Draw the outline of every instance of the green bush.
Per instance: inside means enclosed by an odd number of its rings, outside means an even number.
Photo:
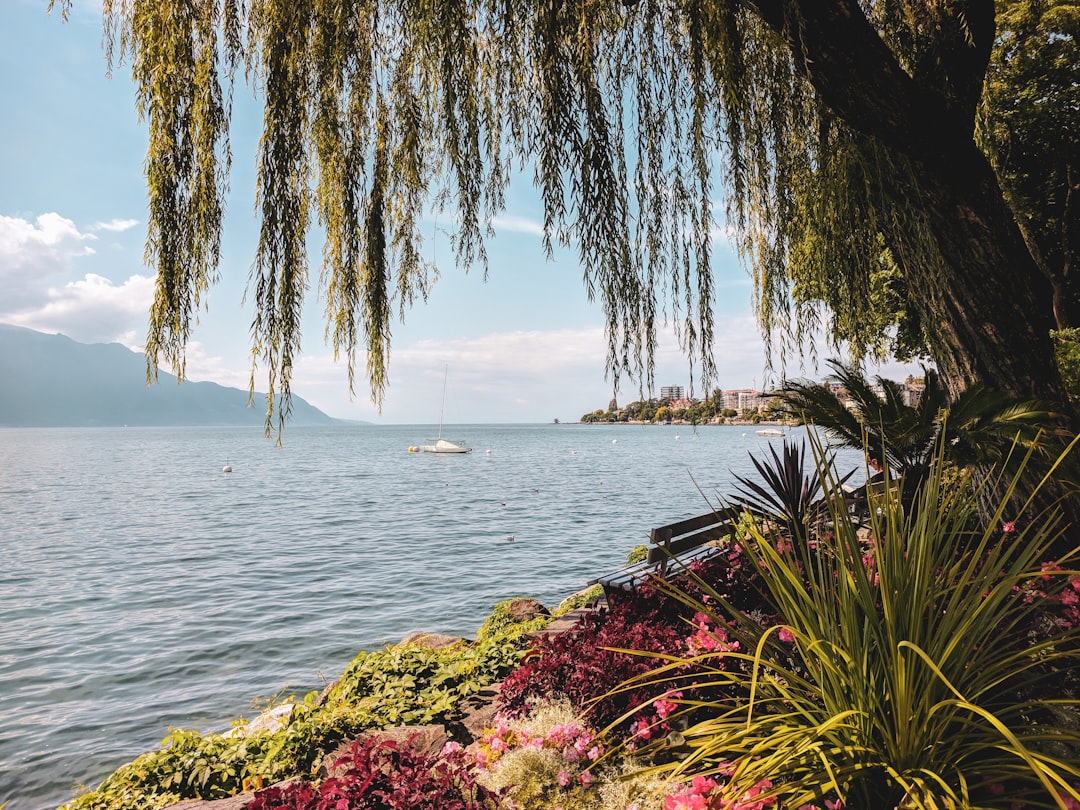
[[[153,810],[183,799],[211,799],[234,795],[247,787],[267,785],[295,775],[313,775],[324,757],[344,740],[365,730],[434,722],[451,712],[459,701],[498,680],[517,665],[531,622],[493,630],[475,643],[433,649],[409,644],[358,654],[320,704],[314,692],[295,705],[288,725],[247,738],[237,733],[207,734],[186,730],[173,730],[158,750],[144,754],[110,775],[98,788],[65,804],[63,810]]]

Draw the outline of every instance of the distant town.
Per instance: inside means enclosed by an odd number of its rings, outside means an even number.
[[[792,421],[790,415],[785,412],[776,398],[756,389],[715,389],[704,399],[688,397],[684,386],[661,386],[659,397],[630,403],[620,407],[613,398],[605,411],[599,408],[582,416],[580,422],[586,423],[683,424],[691,425],[710,424],[784,423]],[[901,385],[905,404],[912,405],[918,402],[924,388],[924,380],[909,375]],[[827,386],[838,399],[846,401],[848,396],[842,385],[835,382],[826,382]]]

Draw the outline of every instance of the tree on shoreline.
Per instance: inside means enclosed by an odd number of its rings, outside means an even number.
[[[426,294],[437,273],[422,257],[420,221],[433,198],[453,212],[455,263],[486,268],[484,236],[514,169],[533,167],[545,208],[545,243],[577,248],[589,296],[600,300],[607,320],[608,374],[635,376],[650,386],[657,321],[671,319],[705,386],[714,377],[711,255],[718,185],[726,192],[728,220],[755,279],[757,317],[782,360],[820,328],[860,351],[882,350],[882,328],[900,323],[902,346],[925,346],[951,393],[983,383],[1016,398],[1061,404],[1060,428],[1076,432],[1051,349],[1050,329],[1075,325],[1055,302],[1055,259],[1017,218],[1031,224],[1033,156],[1018,163],[1009,149],[1009,86],[1028,77],[995,67],[992,100],[984,105],[987,69],[1024,35],[1028,55],[1075,44],[1076,10],[1061,0],[1007,0],[996,20],[994,0],[936,2],[859,0],[543,0],[535,3],[288,0],[105,0],[104,9],[110,65],[130,62],[151,137],[146,164],[150,203],[147,260],[158,272],[146,352],[152,373],[161,359],[181,372],[195,315],[216,275],[230,152],[228,136],[232,79],[241,68],[264,100],[264,129],[258,156],[258,196],[262,225],[251,276],[253,357],[267,370],[269,399],[288,394],[292,362],[300,350],[299,309],[310,278],[305,238],[313,216],[327,233],[324,254],[327,336],[348,359],[350,382],[361,359],[375,401],[386,384],[391,320]],[[976,133],[980,110],[996,164],[1010,183],[1007,197]],[[1077,181],[1069,157],[1058,161],[1065,192]],[[1076,108],[1056,111],[1073,132]],[[1062,229],[1076,215],[1062,202]],[[72,0],[49,0],[66,12]],[[1045,19],[1058,26],[1046,39]]]

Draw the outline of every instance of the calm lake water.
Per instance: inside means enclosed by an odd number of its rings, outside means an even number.
[[[249,428],[0,429],[0,802],[10,810],[52,809],[138,755],[157,746],[172,727],[223,731],[234,718],[256,714],[251,701],[283,692],[302,694],[335,678],[358,651],[393,643],[414,629],[471,636],[498,600],[530,595],[553,607],[598,575],[617,569],[653,527],[702,513],[736,474],[751,474],[750,453],[760,457],[781,442],[739,427],[532,425],[469,425],[443,432],[476,448],[469,456],[410,454],[406,448],[433,437],[431,427],[396,426],[289,427],[280,448]],[[848,451],[838,455],[842,471],[862,466],[859,454]]]

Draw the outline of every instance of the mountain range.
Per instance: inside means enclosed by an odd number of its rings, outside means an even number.
[[[0,323],[0,427],[175,426],[221,426],[262,425],[265,420],[265,394],[256,393],[249,407],[247,391],[210,382],[181,381],[162,371],[156,384],[147,386],[145,357],[119,344],[81,344],[59,334],[49,334]],[[294,394],[290,425],[328,425],[341,423]]]

